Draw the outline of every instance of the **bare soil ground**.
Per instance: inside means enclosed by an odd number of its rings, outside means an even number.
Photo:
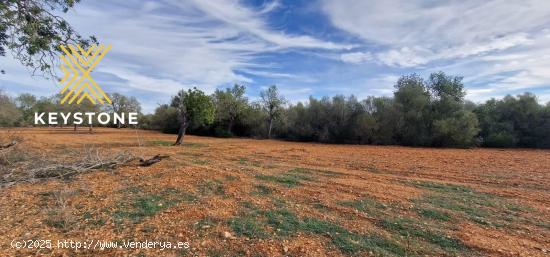
[[[95,171],[67,179],[53,179],[32,183],[19,183],[0,189],[0,256],[325,256],[548,256],[550,252],[550,151],[538,150],[464,149],[435,149],[377,146],[331,145],[248,139],[226,139],[186,136],[184,146],[170,146],[176,136],[129,129],[96,129],[94,134],[87,134],[85,129],[75,134],[71,128],[44,128],[40,129],[18,129],[15,134],[22,140],[15,150],[0,157],[0,165],[8,166],[36,159],[69,162],[84,150],[95,149],[98,155],[126,151],[145,158],[164,153],[170,157],[150,167],[130,165],[113,170]],[[126,241],[188,241],[191,247],[187,250],[127,249],[15,249],[10,246],[11,241],[25,239]],[[0,130],[0,135],[7,136],[8,130]]]

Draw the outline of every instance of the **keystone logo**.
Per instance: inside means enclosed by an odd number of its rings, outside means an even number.
[[[65,46],[61,45],[60,48],[66,54],[60,56],[62,61],[61,68],[64,73],[64,77],[59,82],[64,85],[61,92],[64,96],[61,100],[61,104],[74,104],[72,103],[80,104],[85,98],[93,104],[103,104],[106,102],[111,104],[111,100],[93,79],[90,75],[90,73],[111,48],[111,44],[105,47],[101,44],[99,46],[95,45],[90,46],[86,51],[79,45],[74,46],[70,45]]]

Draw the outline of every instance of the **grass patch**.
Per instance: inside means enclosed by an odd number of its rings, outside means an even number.
[[[251,193],[254,195],[261,195],[263,196],[272,194],[273,191],[274,190],[269,187],[264,185],[259,184],[261,185],[256,185],[255,188],[256,190],[253,192]]]
[[[267,224],[274,228],[277,235],[282,236],[288,236],[295,233],[301,229],[302,223],[295,214],[286,209],[278,209],[274,210],[270,210],[263,213],[267,219]]]
[[[206,181],[199,184],[198,189],[200,195],[203,196],[216,195],[221,196],[225,196],[225,190],[222,182],[217,180],[208,180],[210,181]]]
[[[169,207],[175,203],[165,199],[160,195],[152,194],[154,195],[148,195],[136,198],[131,207],[125,210],[116,211],[114,215],[116,220],[130,219],[135,223],[141,222],[144,218],[148,217],[153,216],[158,212],[164,209]]]
[[[195,164],[202,165],[206,165],[210,163],[210,161],[208,160],[198,159],[194,159],[191,161]]]
[[[148,144],[154,146],[172,146],[174,143],[170,141],[159,140],[155,140],[153,141],[149,141]]]
[[[224,177],[226,181],[234,181],[239,179],[239,177],[237,176],[229,175],[225,175]]]
[[[499,227],[507,227],[513,222],[521,219],[521,214],[530,208],[507,202],[506,199],[490,194],[476,191],[461,185],[446,184],[430,182],[412,182],[411,184],[420,188],[429,190],[430,191],[414,201],[419,207],[423,211],[419,211],[419,214],[424,217],[437,219],[445,221],[450,221],[451,216],[442,213],[455,213],[459,216],[470,221],[484,226]],[[437,210],[443,210],[443,212]]]
[[[184,142],[183,145],[184,147],[195,148],[201,148],[210,146],[208,144],[200,143]]]
[[[398,218],[396,219],[385,219],[379,222],[378,225],[388,230],[396,233],[404,237],[411,237],[420,238],[437,247],[445,251],[445,253],[456,253],[463,252],[469,249],[459,240],[452,238],[447,235],[437,231],[423,227],[421,223],[417,220],[412,219],[408,218]]]
[[[324,176],[333,177],[339,177],[343,175],[343,174],[338,172],[327,170],[310,169],[306,168],[294,168],[289,171],[290,173],[301,174],[314,175],[319,174]]]
[[[75,221],[71,215],[67,211],[60,209],[53,209],[55,210],[50,210],[47,214],[47,218],[43,222],[49,226],[59,229],[62,229],[66,231],[69,231],[71,226],[75,225]]]
[[[435,209],[427,208],[420,208],[416,210],[418,211],[417,212],[421,217],[429,219],[444,221],[449,221],[451,220],[451,216],[448,213],[440,211]]]
[[[158,140],[147,141],[147,145],[154,146],[174,146],[174,141]],[[208,147],[208,144],[198,143],[184,142],[182,145],[185,147],[193,148],[197,148]]]
[[[235,234],[239,236],[244,236],[250,238],[266,238],[268,234],[266,232],[263,227],[263,224],[257,221],[255,217],[247,216],[243,217],[238,217],[234,218],[229,221],[229,225]]]
[[[256,167],[261,167],[261,162],[259,161],[252,161],[245,157],[240,157],[238,161],[240,165],[250,165]]]
[[[283,207],[279,207],[271,210],[261,210],[252,203],[244,203],[245,210],[242,211],[240,216],[230,220],[229,225],[236,235],[251,238],[266,238],[273,234],[278,237],[286,237],[294,235],[299,232],[328,236],[335,247],[344,253],[350,255],[355,255],[361,252],[370,252],[376,256],[403,256],[407,255],[405,248],[399,242],[388,239],[378,235],[370,234],[365,235],[349,231],[337,224],[315,218],[307,218],[301,219],[293,212]],[[269,232],[265,228],[270,227],[273,232]]]
[[[446,208],[442,208],[442,204],[449,204],[449,202],[442,201],[439,205],[426,204],[429,199],[423,197],[417,205],[416,211],[421,219],[405,218],[400,218],[395,215],[401,211],[406,211],[406,209],[399,205],[385,205],[373,198],[368,197],[353,201],[344,201],[339,203],[340,205],[352,208],[361,212],[369,214],[369,216],[376,219],[376,224],[380,227],[389,232],[396,235],[393,241],[387,239],[377,242],[374,247],[380,247],[379,252],[380,255],[401,255],[401,253],[388,251],[385,246],[396,245],[406,245],[407,255],[438,253],[447,255],[448,254],[465,253],[471,251],[458,239],[452,238],[437,229],[440,223],[433,222],[449,222],[452,218]],[[456,192],[469,193],[469,189],[449,186],[429,185],[430,188],[439,192],[438,195],[449,195],[449,192]],[[354,244],[347,244],[356,237],[350,236],[342,239],[341,243],[345,249],[352,251]],[[429,249],[424,248],[427,243],[429,245]]]
[[[403,256],[407,255],[405,248],[398,243],[377,235],[362,235],[357,233],[351,232],[336,224],[314,218],[307,218],[303,220],[302,228],[303,230],[314,234],[327,235],[331,238],[332,243],[341,251],[348,254],[355,254],[359,252],[371,252],[377,256]]]
[[[365,198],[354,201],[344,201],[340,202],[340,205],[353,208],[361,212],[362,212],[375,216],[382,216],[384,210],[388,209],[388,207],[379,202],[373,198]]]
[[[113,214],[114,218],[117,223],[122,223],[126,220],[130,220],[134,223],[140,223],[144,219],[155,215],[159,212],[181,202],[187,202],[189,203],[197,201],[193,194],[186,192],[180,192],[179,190],[172,188],[168,188],[159,193],[134,193],[129,195],[133,196],[129,199],[127,197],[121,201],[117,210]]]
[[[248,161],[248,159],[246,158],[240,158],[239,160],[239,164],[244,165],[246,165]]]
[[[100,227],[106,224],[106,221],[99,215],[93,215],[93,214],[89,212],[85,212],[83,215],[83,222],[85,222],[89,225],[93,226]]]
[[[299,186],[304,184],[300,181],[311,181],[315,180],[307,173],[304,173],[304,170],[298,169],[293,169],[285,173],[277,175],[256,175],[255,177],[258,179],[284,185],[288,187],[294,187]]]
[[[288,187],[294,187],[300,185],[302,185],[299,180],[293,177],[282,176],[262,175],[256,175],[256,178],[262,180],[270,182],[272,182],[285,185]]]

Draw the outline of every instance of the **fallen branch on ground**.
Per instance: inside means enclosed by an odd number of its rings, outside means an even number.
[[[159,162],[163,159],[168,158],[170,157],[167,155],[155,155],[155,156],[151,158],[146,160],[142,158],[139,159],[140,164],[138,165],[145,167],[147,167]]]
[[[4,145],[0,145],[0,150],[4,150],[14,146],[17,145],[17,141],[12,141],[11,143]]]
[[[121,152],[111,159],[105,160],[101,160],[99,157],[95,160],[72,164],[70,165],[53,165],[41,168],[38,168],[30,171],[34,178],[40,179],[45,178],[68,178],[77,174],[80,174],[88,172],[92,170],[111,170],[115,169],[119,166],[130,162],[135,159],[134,155],[130,153],[126,152]]]
[[[116,153],[110,152],[106,153],[94,148],[87,148],[82,151],[75,152],[74,154],[65,154],[63,159],[69,161],[64,161],[45,155],[40,156],[35,152],[10,146],[1,150],[2,156],[6,157],[6,153],[10,152],[3,165],[0,165],[0,188],[23,182],[38,182],[51,179],[68,179],[79,174],[83,174],[97,170],[114,170],[122,166],[138,166],[147,167],[155,164],[169,157],[168,155],[162,155],[158,154],[149,159],[140,158],[127,151]],[[13,159],[13,161],[8,161],[8,159]]]
[[[76,160],[70,163],[62,163],[53,161],[48,158],[42,158],[36,157],[26,161],[14,164],[16,166],[8,167],[3,167],[0,179],[0,188],[23,182],[36,182],[45,180],[58,178],[67,179],[79,174],[83,174],[95,170],[113,170],[120,166],[127,164],[137,159],[134,155],[128,152],[121,152],[117,154],[112,158],[100,157],[99,152],[90,150],[81,160]]]

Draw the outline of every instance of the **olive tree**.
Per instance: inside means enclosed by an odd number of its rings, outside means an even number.
[[[273,122],[281,116],[286,100],[279,92],[277,86],[273,85],[268,88],[260,92],[260,96],[261,100],[260,100],[262,107],[268,116],[268,138],[272,137]]]
[[[221,123],[227,125],[227,132],[231,136],[233,127],[238,118],[242,117],[248,106],[248,99],[244,96],[246,89],[243,85],[234,84],[233,88],[226,88],[225,91],[217,89],[213,95],[213,99],[215,104],[216,110],[216,119]]]
[[[214,119],[214,114],[215,110],[214,105],[210,97],[204,94],[204,92],[196,88],[179,91],[172,99],[171,106],[177,110],[179,126],[178,136],[174,145],[181,145],[187,129],[190,125],[197,126],[207,125],[212,123]]]
[[[112,93],[111,95],[110,93],[111,104],[106,108],[109,112],[114,113],[126,113],[133,112],[140,113],[141,111],[141,106],[138,100],[134,97],[130,97],[117,93]],[[117,128],[121,128],[122,124],[120,122],[117,124]]]

